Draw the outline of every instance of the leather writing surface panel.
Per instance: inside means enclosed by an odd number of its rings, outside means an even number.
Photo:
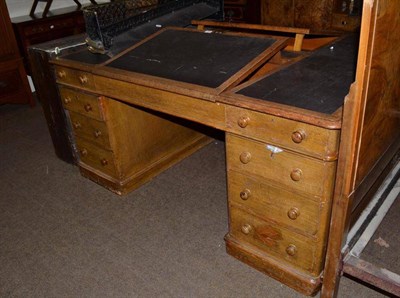
[[[264,38],[250,37],[226,35],[218,33],[207,33],[192,31],[170,30],[166,30],[138,47],[133,49],[106,66],[155,76],[214,88],[220,85],[273,44],[276,40],[272,38]]]
[[[357,47],[358,39],[351,35],[332,44],[318,50],[306,58],[279,71],[272,74],[237,92],[239,94],[268,101],[284,104],[327,114],[331,114],[343,105],[344,98],[349,91],[349,87],[355,78]]]

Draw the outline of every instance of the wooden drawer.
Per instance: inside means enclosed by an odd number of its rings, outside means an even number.
[[[307,124],[274,116],[231,106],[227,106],[226,111],[227,131],[242,135],[275,145],[284,147],[311,156],[326,160],[336,160],[337,156],[340,131],[327,129]]]
[[[336,29],[346,31],[353,31],[359,27],[360,26],[361,18],[358,16],[350,16],[346,14],[332,14],[332,29]]]
[[[62,102],[65,109],[76,112],[89,117],[99,120],[106,120],[103,105],[104,98],[91,94],[86,93],[69,88],[64,87],[60,86],[59,88]]]
[[[57,81],[58,83],[70,85],[90,90],[94,90],[94,82],[92,74],[82,71],[68,68],[60,66],[56,66],[56,73]]]
[[[80,161],[86,164],[91,167],[96,169],[103,173],[113,177],[118,178],[118,173],[115,164],[114,157],[112,151],[105,150],[79,137],[76,137],[76,143],[79,153],[80,157]]]
[[[44,22],[35,25],[27,26],[25,27],[23,31],[24,33],[27,37],[38,34],[45,34],[55,30],[58,30],[75,26],[75,21],[73,17],[68,17],[70,18],[58,19],[53,19],[52,21]]]
[[[327,209],[322,202],[320,202],[318,197],[310,196],[304,196],[282,189],[274,187],[234,171],[228,171],[228,196],[230,204],[235,204],[245,210],[249,210],[270,221],[281,225],[292,230],[303,234],[314,235],[318,233],[321,216],[327,217]]]
[[[75,135],[86,139],[102,148],[111,150],[111,147],[109,139],[107,124],[105,122],[90,118],[89,118],[78,113],[72,112],[69,113],[71,122]]]
[[[227,165],[228,170],[232,169],[251,176],[257,176],[261,179],[266,179],[266,182],[272,183],[282,188],[288,187],[294,190],[313,195],[323,197],[327,197],[331,195],[335,174],[336,162],[326,162],[281,149],[264,143],[247,139],[227,133],[226,138]],[[270,150],[281,150],[283,151],[274,153]]]
[[[240,242],[254,246],[270,256],[294,266],[299,269],[310,273],[316,276],[320,273],[322,265],[321,253],[322,249],[320,242],[316,242],[309,238],[289,231],[266,222],[257,217],[237,208],[230,206],[230,234]]]

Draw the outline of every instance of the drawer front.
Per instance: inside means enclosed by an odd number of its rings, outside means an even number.
[[[94,82],[92,74],[82,71],[68,68],[59,66],[56,66],[55,70],[56,72],[57,82],[62,84],[66,84],[75,86],[79,88],[89,89],[90,90],[94,90]]]
[[[353,31],[358,27],[360,26],[361,18],[358,16],[351,16],[344,14],[332,14],[332,28],[335,29],[346,31]]]
[[[27,37],[38,34],[44,34],[57,30],[74,27],[75,23],[74,18],[69,18],[59,19],[57,20],[53,19],[52,21],[42,22],[36,25],[32,25],[24,27],[23,31],[24,33]]]
[[[65,109],[76,112],[89,117],[99,120],[104,120],[106,119],[103,106],[104,106],[103,102],[105,99],[101,97],[95,95],[82,92],[73,89],[60,86],[59,88],[62,102]]]
[[[90,118],[74,112],[69,112],[71,122],[75,135],[79,137],[82,137],[97,145],[102,148],[111,150],[111,146],[110,144],[107,125],[105,122]]]
[[[271,256],[279,260],[290,264],[301,270],[317,275],[320,273],[322,261],[321,256],[318,252],[322,247],[319,242],[315,242],[308,238],[267,223],[257,217],[237,208],[231,206],[230,211],[230,234],[240,242],[246,243],[256,247]]]
[[[320,217],[326,213],[326,210],[323,210],[324,204],[311,195],[307,197],[282,189],[274,187],[234,171],[228,171],[228,194],[229,202],[236,205],[245,210],[249,210],[268,220],[281,225],[288,229],[308,235],[314,235],[318,232],[320,221]]]
[[[289,187],[291,189],[305,193],[321,197],[326,197],[330,196],[333,189],[333,184],[336,162],[325,162],[315,159],[294,153],[263,143],[228,134],[227,133],[226,139],[227,165],[228,169],[232,169],[247,175],[259,177],[261,179],[266,179],[267,182],[278,185],[279,188]],[[283,150],[280,152],[276,151]]]
[[[96,169],[103,173],[118,179],[118,175],[114,160],[113,153],[110,151],[102,149],[91,143],[81,138],[76,137],[76,142],[80,157],[81,162],[85,163],[91,167]]]
[[[226,107],[227,131],[231,132],[283,147],[318,158],[326,160],[336,160],[337,158],[339,136],[340,130],[331,130],[311,125],[274,116],[231,106]]]

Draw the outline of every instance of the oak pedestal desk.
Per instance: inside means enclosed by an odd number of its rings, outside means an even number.
[[[62,57],[53,60],[63,104],[70,116],[80,155],[79,165],[82,174],[119,194],[127,193],[210,141],[207,136],[180,123],[180,118],[225,131],[228,187],[229,231],[225,238],[227,251],[235,257],[304,294],[314,295],[321,288],[333,200],[342,122],[342,106],[356,72],[357,37],[351,35],[337,39],[327,38],[311,40],[304,45],[313,51],[295,52],[287,51],[288,38],[251,34],[188,29],[167,28],[162,30],[100,65],[90,65],[77,55]]]

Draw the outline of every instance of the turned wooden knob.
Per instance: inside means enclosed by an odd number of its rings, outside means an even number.
[[[292,171],[290,175],[291,179],[294,181],[299,181],[301,179],[302,175],[302,170],[297,168],[293,170]]]
[[[250,224],[245,224],[241,227],[241,231],[245,234],[247,235],[251,232],[252,228]]]
[[[299,210],[297,210],[299,209],[294,207],[292,208],[287,212],[287,216],[292,220],[296,220],[300,214]]]
[[[251,191],[248,189],[244,189],[244,190],[240,192],[240,198],[243,200],[247,200],[251,195]]]
[[[306,137],[306,133],[302,130],[298,130],[294,132],[293,131],[291,138],[292,136],[292,141],[296,143],[301,143]]]
[[[297,253],[297,249],[295,245],[291,244],[286,248],[286,253],[291,256],[293,256]]]
[[[64,70],[60,70],[59,72],[58,70],[58,77],[61,78],[65,78],[67,74],[66,73]]]
[[[107,159],[103,158],[101,161],[101,164],[104,166],[108,165],[108,163]]]
[[[86,75],[81,75],[80,77],[79,75],[79,80],[82,85],[86,84],[88,81],[88,79]]]
[[[245,128],[249,123],[250,122],[250,118],[246,116],[241,117],[239,118],[237,124],[238,122],[238,124],[241,128]]]
[[[250,162],[251,158],[251,153],[246,151],[247,152],[242,152],[240,155],[240,161],[244,164],[246,164]]]
[[[101,135],[102,134],[100,130],[95,130],[94,135],[96,138],[100,137]]]
[[[84,107],[85,111],[87,112],[92,111],[92,108],[90,104],[86,104]]]
[[[80,152],[82,156],[86,156],[88,153],[87,149],[82,149]]]
[[[81,123],[78,121],[76,121],[73,125],[75,129],[81,128]]]
[[[64,98],[64,103],[67,104],[68,104],[72,101],[71,97],[68,96]]]

